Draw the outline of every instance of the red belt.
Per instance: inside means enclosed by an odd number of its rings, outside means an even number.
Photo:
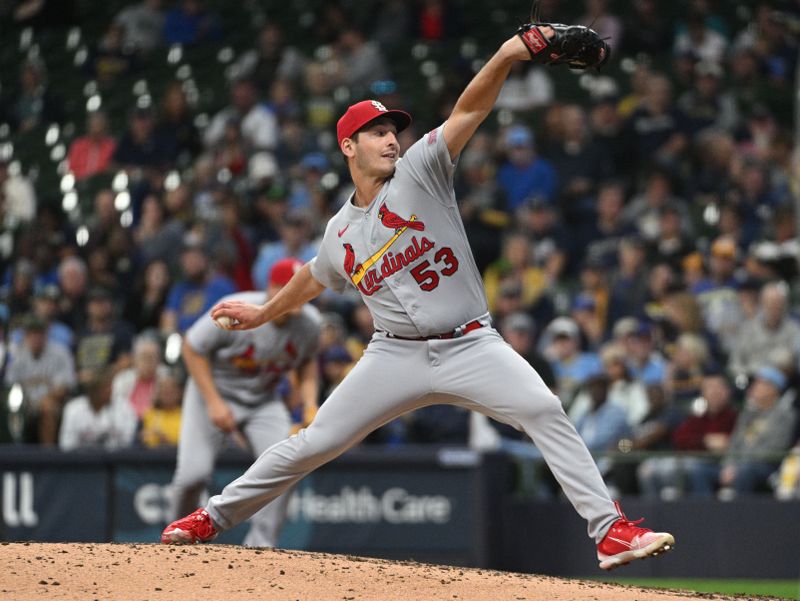
[[[486,325],[477,320],[474,320],[449,332],[422,337],[405,337],[386,332],[386,337],[397,339],[411,341],[424,341],[438,339],[442,340],[456,338],[460,337],[474,330],[482,328]]]

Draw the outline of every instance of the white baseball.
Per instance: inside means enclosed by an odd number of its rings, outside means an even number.
[[[224,329],[228,329],[236,323],[237,323],[235,319],[224,315],[214,319],[218,326]]]

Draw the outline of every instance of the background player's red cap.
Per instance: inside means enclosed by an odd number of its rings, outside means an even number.
[[[269,285],[285,286],[291,279],[303,266],[303,262],[295,258],[285,258],[276,262],[271,269],[268,280]]]
[[[406,112],[399,110],[389,110],[381,103],[375,100],[365,100],[351,105],[337,123],[337,136],[340,146],[343,139],[351,137],[356,132],[369,122],[378,117],[385,116],[391,118],[394,122],[397,128],[398,133],[406,128],[411,122],[411,116]]]

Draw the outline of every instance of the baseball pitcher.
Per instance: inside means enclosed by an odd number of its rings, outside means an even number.
[[[531,22],[506,41],[463,91],[446,122],[423,136],[401,158],[396,134],[409,125],[411,117],[403,111],[386,109],[380,102],[366,100],[352,105],[337,123],[338,141],[356,189],[352,197],[329,222],[318,255],[302,268],[279,294],[260,305],[227,300],[213,308],[212,317],[226,319],[229,327],[236,330],[260,327],[319,295],[326,288],[356,287],[373,315],[376,331],[361,360],[326,401],[309,427],[270,448],[242,475],[202,508],[170,525],[162,534],[162,543],[191,543],[209,540],[255,513],[316,467],[338,456],[378,427],[407,412],[435,403],[454,403],[524,430],[534,441],[578,513],[587,521],[589,536],[595,540],[601,568],[607,569],[672,549],[675,540],[670,533],[656,533],[628,520],[610,497],[594,461],[563,410],[560,400],[552,394],[532,367],[506,343],[490,324],[484,289],[461,222],[453,188],[453,176],[459,154],[490,111],[515,60],[566,63],[575,68],[600,67],[608,58],[608,46],[589,28]]]

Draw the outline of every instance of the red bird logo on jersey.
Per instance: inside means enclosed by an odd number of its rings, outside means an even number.
[[[345,250],[345,255],[343,264],[345,271],[348,275],[352,275],[361,267],[360,263],[357,267],[355,263],[356,259],[354,249],[350,243],[344,243],[343,246]]]
[[[239,355],[235,356],[230,359],[232,363],[236,368],[246,372],[257,372],[260,366],[258,361],[255,357],[255,350],[254,345],[250,344],[244,352]]]
[[[423,222],[416,220],[405,220],[395,213],[389,210],[384,202],[379,209],[378,216],[382,224],[388,228],[397,230],[403,227],[418,231],[424,231],[425,227]]]

